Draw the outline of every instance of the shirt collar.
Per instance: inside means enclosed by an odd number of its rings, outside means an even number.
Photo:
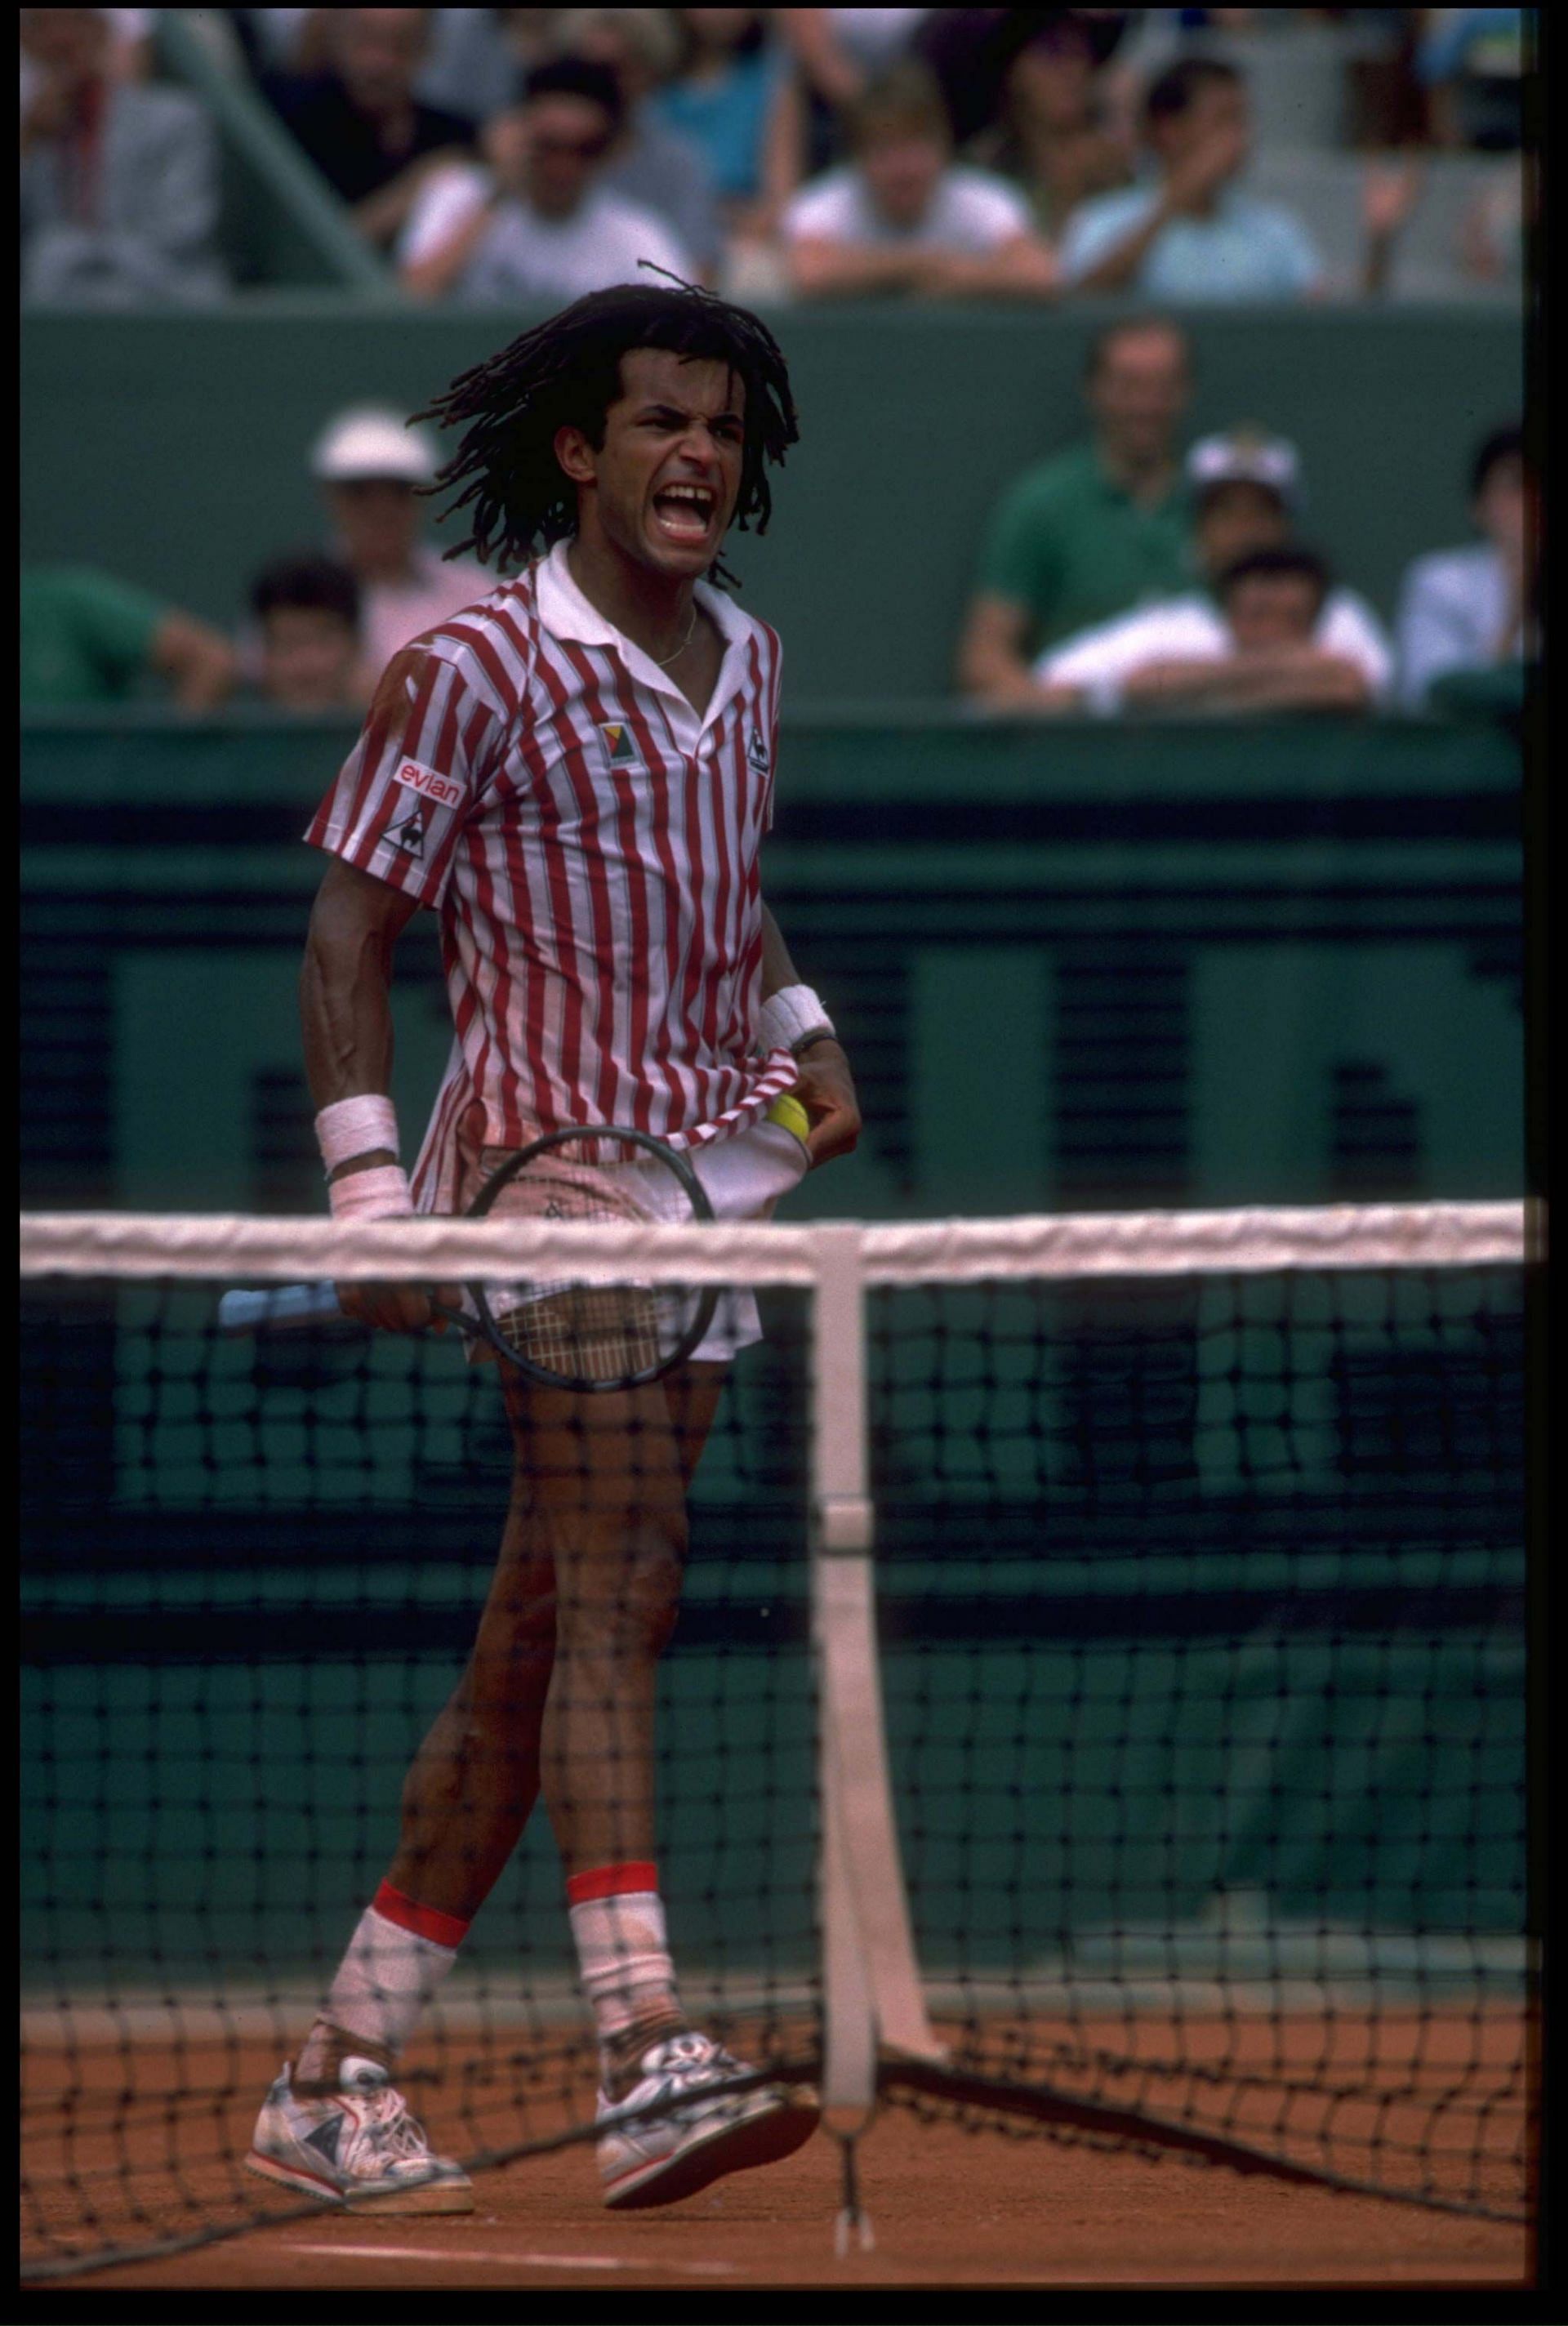
[[[699,715],[673,678],[637,645],[617,628],[592,605],[572,577],[568,562],[569,540],[556,542],[537,568],[535,589],[539,620],[553,637],[614,649],[637,681],[672,697],[693,721]],[[725,659],[701,725],[710,724],[744,680],[747,620],[727,595],[701,580],[695,584],[695,600],[715,623],[725,641]]]

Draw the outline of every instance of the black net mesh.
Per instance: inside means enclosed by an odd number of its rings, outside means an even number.
[[[1518,1270],[1408,1270],[895,1289],[874,1298],[872,1406],[889,1744],[918,1949],[951,2072],[892,2071],[889,2091],[911,2105],[1075,2137],[1151,2135],[1245,2164],[1250,2153],[1393,2195],[1514,2214],[1526,2201],[1530,1981],[1526,1949],[1523,1318]]]
[[[312,1329],[234,1339],[216,1331],[217,1285],[37,1283],[25,1289],[23,1806],[23,2252],[34,2268],[96,2260],[297,2210],[301,2201],[243,2169],[261,2098],[311,2024],[352,1931],[397,1848],[404,1773],[469,1659],[506,1517],[514,1448],[496,1370],[432,1339]],[[793,1295],[763,1296],[770,1334],[734,1366],[691,1497],[689,1558],[674,1634],[658,1664],[657,1864],[683,2005],[748,2066],[812,2070],[820,2052],[812,1707],[806,1605],[803,1315]],[[486,1902],[397,2078],[436,2150],[470,2163],[592,2134],[597,2063],[564,1906],[561,1859],[541,1801]],[[602,1436],[591,1399],[571,1440],[544,1448],[568,1506],[618,1464],[632,1528],[655,1499],[653,1439]],[[644,1854],[615,1824],[617,1742],[603,1726],[609,1857]],[[451,1814],[450,1848],[493,1849],[494,1835]],[[636,1611],[641,1586],[629,1561],[607,1582]],[[496,1683],[518,1711],[532,1682],[520,1668]],[[663,1513],[649,1521],[654,1558],[668,1552]],[[596,1735],[607,1717],[591,1697],[579,1710]],[[516,1768],[503,1772],[503,1797],[531,1788]]]
[[[1511,2219],[1525,2213],[1531,2149],[1532,1963],[1526,1935],[1522,1270],[1464,1266],[928,1285],[869,1295],[868,1361],[881,1658],[892,1780],[920,1968],[946,2065],[883,2059],[885,2099],[972,2126],[1202,2154]],[[30,2271],[63,2270],[280,2217],[302,2202],[244,2171],[260,2098],[312,2021],[355,1923],[398,1852],[404,1775],[477,1647],[516,1451],[496,1370],[441,1342],[325,1329],[223,1337],[214,1284],[40,1279],[23,1286],[23,2241]],[[690,1496],[690,1549],[673,1634],[658,1661],[656,1858],[685,2008],[756,2072],[813,2078],[823,2055],[814,1708],[809,1638],[810,1372],[804,1296],[763,1293],[766,1340],[735,1364]],[[443,1906],[469,1852],[487,1900],[398,2076],[437,2149],[474,2167],[593,2135],[597,2061],[563,1908],[561,1856],[543,1805],[521,1835],[466,1824],[447,1802],[429,1865]],[[615,1503],[648,1557],[597,1572],[605,1624],[662,1647],[648,1570],[668,1549],[668,1432],[598,1441],[580,1419],[523,1460],[587,1512],[608,1466],[625,1476]],[[597,1698],[577,1746],[610,1854],[639,1855],[641,1828],[612,1823],[625,1740]],[[527,1626],[501,1635],[501,1697],[531,1701]],[[512,1731],[502,1794],[519,1824],[533,1781]]]

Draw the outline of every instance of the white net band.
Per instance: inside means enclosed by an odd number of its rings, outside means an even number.
[[[70,1213],[22,1215],[21,1268],[23,1278],[165,1277],[287,1282],[294,1279],[470,1281],[548,1271],[593,1280],[647,1279],[695,1284],[811,1285],[840,1261],[847,1223],[584,1224],[532,1220],[403,1219],[340,1223],[329,1219]],[[868,1284],[971,1281],[1003,1275],[1061,1280],[1102,1277],[1507,1263],[1545,1254],[1544,1207],[1510,1202],[1045,1215],[854,1226],[861,1280]]]

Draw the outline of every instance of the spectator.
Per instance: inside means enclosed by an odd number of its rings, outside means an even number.
[[[642,261],[689,281],[695,264],[662,219],[608,191],[601,181],[625,114],[618,81],[608,67],[566,57],[534,69],[526,79],[523,104],[486,126],[487,170],[453,169],[432,181],[412,215],[399,251],[399,280],[415,298],[450,295],[474,302],[570,302],[589,292],[637,279]]]
[[[319,11],[326,68],[315,73],[273,72],[263,75],[262,86],[285,124],[322,175],[348,205],[359,231],[378,249],[392,246],[431,171],[441,158],[472,153],[475,122],[420,101],[413,92],[428,38],[430,10],[357,8]]]
[[[227,698],[237,668],[234,650],[219,631],[147,592],[88,567],[23,567],[20,593],[20,688],[23,705],[88,706],[122,702],[141,693],[147,678],[162,680],[181,710],[209,712]]]
[[[1238,68],[1216,58],[1189,55],[1157,77],[1143,102],[1144,135],[1157,168],[1159,181],[1107,193],[1083,203],[1069,223],[1060,255],[1063,278],[1076,290],[1099,293],[1129,290],[1168,302],[1291,298],[1319,289],[1323,269],[1307,229],[1286,209],[1251,199],[1235,184],[1249,158],[1251,132],[1246,85]]]
[[[975,701],[996,709],[1034,701],[1036,691],[1030,665],[1042,647],[1181,587],[1187,577],[1188,496],[1179,465],[1176,435],[1191,394],[1187,341],[1177,325],[1153,316],[1114,322],[1097,336],[1090,350],[1083,391],[1093,425],[1091,438],[1032,468],[1007,488],[992,517],[959,654],[959,685]]]
[[[110,48],[109,69],[114,77],[127,80],[145,80],[153,71],[157,10],[116,8],[103,11],[110,27]]]
[[[359,589],[351,569],[338,560],[308,552],[274,560],[255,577],[249,597],[259,636],[259,692],[268,703],[282,710],[304,714],[321,714],[364,707]]]
[[[1422,12],[1406,9],[1349,11],[1341,21],[1344,61],[1342,144],[1362,153],[1387,152],[1424,145],[1427,142],[1429,108],[1414,68]]]
[[[776,31],[792,53],[805,103],[806,166],[820,172],[842,157],[844,123],[873,83],[907,56],[915,33],[932,12],[925,9],[795,9],[771,11]]]
[[[1456,254],[1460,271],[1474,284],[1504,288],[1524,287],[1527,241],[1536,223],[1536,206],[1539,181],[1537,169],[1522,165],[1520,156],[1498,163],[1466,207],[1459,224]]]
[[[937,75],[947,103],[955,144],[964,149],[995,136],[1006,115],[1007,85],[1016,60],[1030,47],[1037,51],[1036,63],[1054,84],[1049,100],[1056,120],[1082,112],[1081,83],[1092,77],[1095,109],[1109,112],[1105,94],[1120,80],[1109,81],[1104,69],[1120,47],[1136,12],[1108,10],[938,10],[929,12],[914,34],[912,47]],[[1118,146],[1130,156],[1136,141],[1120,119],[1110,125]],[[980,147],[975,147],[970,158],[980,159]]]
[[[1359,36],[1348,18],[1364,27],[1378,11],[1324,12],[1284,8],[1198,12],[1168,9],[1143,10],[1118,53],[1112,98],[1124,127],[1136,121],[1141,94],[1183,57],[1214,55],[1218,42],[1246,77],[1256,141],[1264,151],[1328,152],[1341,144],[1347,122],[1347,70]]]
[[[1538,544],[1532,505],[1531,481],[1521,428],[1513,424],[1492,432],[1477,450],[1471,476],[1471,513],[1482,540],[1471,546],[1426,554],[1413,563],[1403,581],[1397,620],[1400,700],[1410,710],[1424,707],[1433,684],[1453,673],[1489,671],[1517,663],[1534,650]]]
[[[509,103],[524,73],[556,51],[559,10],[544,8],[436,8],[430,11],[431,31],[414,93],[430,105],[482,122]]]
[[[1517,151],[1522,144],[1522,88],[1524,67],[1524,12],[1516,8],[1428,10],[1416,53],[1416,75],[1427,89],[1430,123],[1437,144],[1496,153]]]
[[[183,91],[144,84],[115,69],[113,12],[97,9],[21,10],[20,214],[23,297],[121,306],[151,301],[200,302],[222,296],[226,274],[213,247],[219,215],[216,146],[207,116],[196,99]]]
[[[694,142],[666,123],[651,107],[652,93],[673,69],[680,51],[679,36],[665,10],[615,7],[563,11],[557,29],[563,51],[606,65],[617,75],[626,112],[623,125],[602,181],[611,194],[662,219],[691,256],[703,282],[715,280],[722,254],[723,236],[706,156]]]
[[[988,173],[952,162],[947,113],[937,84],[926,67],[906,62],[868,88],[849,115],[853,162],[809,184],[793,198],[784,213],[784,228],[793,288],[807,297],[903,292],[936,295],[1050,296],[1056,290],[1055,263],[1033,228],[1026,204],[1016,190]]]
[[[798,9],[777,12],[787,20],[780,28],[827,100],[840,111],[858,100],[870,82],[905,57],[920,24],[934,12],[925,8],[862,9]]]
[[[770,37],[764,11],[704,8],[676,11],[686,44],[683,66],[651,101],[661,118],[702,148],[728,232],[741,240],[762,241],[775,233],[783,206],[801,178],[803,127],[798,88],[782,49]]]
[[[1367,710],[1377,701],[1380,687],[1365,657],[1334,634],[1329,569],[1312,550],[1284,544],[1246,552],[1221,569],[1214,580],[1212,603],[1196,598],[1145,611],[1079,638],[1042,659],[1039,668],[1041,708],[1099,712],[1252,712]]]
[[[1120,708],[1122,682],[1148,665],[1198,664],[1229,656],[1236,635],[1245,636],[1252,648],[1266,630],[1244,624],[1235,634],[1220,584],[1244,560],[1291,551],[1291,526],[1298,499],[1299,462],[1293,445],[1248,431],[1202,439],[1189,454],[1185,469],[1193,495],[1191,561],[1206,586],[1146,606],[1048,650],[1035,665],[1036,708]],[[1382,700],[1391,683],[1394,659],[1378,619],[1358,593],[1325,582],[1309,625],[1313,657],[1297,656],[1266,674],[1254,661],[1239,693],[1258,709],[1341,704],[1343,673],[1320,671],[1317,661],[1354,665],[1366,702]],[[1144,690],[1144,700],[1231,704],[1229,678],[1213,687],[1196,673],[1190,681],[1167,677]]]
[[[1041,234],[1053,245],[1059,240],[1069,219],[1085,200],[1127,183],[1132,174],[1130,154],[1107,118],[1096,88],[1102,42],[1097,42],[1094,23],[1078,11],[1045,12],[1040,26],[1009,66],[1004,84],[1000,130],[994,143],[995,167],[1023,184]]]
[[[339,414],[315,443],[311,470],[321,488],[336,532],[335,553],[351,571],[359,588],[364,650],[359,683],[363,698],[367,700],[388,660],[405,645],[490,592],[495,579],[472,561],[446,561],[422,542],[422,506],[418,488],[433,480],[438,461],[424,433],[408,429],[394,412],[363,407]]]

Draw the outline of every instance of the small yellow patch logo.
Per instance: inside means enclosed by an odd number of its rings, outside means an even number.
[[[624,721],[600,722],[599,730],[607,746],[608,756],[612,766],[629,764],[636,758],[636,754],[631,731]]]

